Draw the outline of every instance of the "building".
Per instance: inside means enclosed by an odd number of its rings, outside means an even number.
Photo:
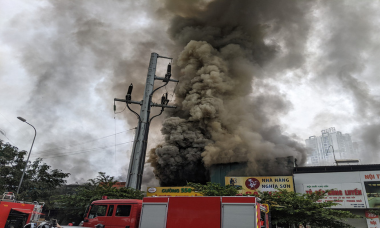
[[[321,136],[311,136],[305,140],[306,145],[309,149],[308,154],[308,159],[307,163],[310,165],[331,165],[334,161],[334,154],[336,159],[356,159],[360,150],[358,145],[353,143],[350,134],[344,134],[340,131],[336,131],[334,127],[331,128],[321,131]],[[358,149],[354,149],[354,145],[356,145]]]
[[[337,201],[340,205],[335,206],[331,209],[342,209],[364,217],[361,219],[348,219],[349,224],[357,228],[380,228],[380,222],[378,216],[371,214],[370,210],[380,208],[380,165],[355,165],[333,166],[298,167],[294,167],[293,175],[295,191],[298,193],[307,193],[319,191],[333,190],[322,201]]]

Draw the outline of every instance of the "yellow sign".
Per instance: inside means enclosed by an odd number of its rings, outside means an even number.
[[[148,187],[147,190],[147,195],[148,197],[153,196],[201,196],[203,195],[199,193],[194,191],[193,188],[189,187]]]
[[[231,185],[240,186],[243,188],[238,192],[245,194],[254,194],[259,191],[264,192],[272,192],[277,191],[277,189],[285,190],[293,192],[294,191],[293,180],[293,176],[267,176],[265,177],[225,177],[225,185]]]

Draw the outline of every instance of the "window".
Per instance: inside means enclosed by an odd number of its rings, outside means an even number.
[[[114,205],[110,205],[108,211],[107,216],[112,216],[114,207]]]
[[[107,208],[107,205],[93,205],[91,208],[88,218],[90,219],[94,218],[98,216],[105,216]]]
[[[130,214],[131,209],[131,205],[118,205],[117,208],[116,212],[116,216],[123,216],[128,217]]]

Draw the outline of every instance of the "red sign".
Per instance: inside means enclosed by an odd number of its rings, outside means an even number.
[[[369,210],[365,210],[365,217],[368,218],[372,218],[370,219],[376,218],[380,217],[379,216],[375,214],[369,212]]]
[[[260,187],[260,183],[258,179],[254,178],[248,178],[245,182],[246,187],[251,190],[254,190]]]

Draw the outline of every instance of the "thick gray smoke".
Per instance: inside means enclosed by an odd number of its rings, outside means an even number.
[[[17,110],[13,110],[14,119],[17,115],[22,116],[35,126],[38,133],[31,159],[41,157],[55,168],[62,169],[73,174],[69,181],[82,181],[93,177],[101,170],[118,177],[120,170],[127,172],[133,131],[129,131],[117,135],[116,144],[121,144],[114,148],[114,136],[98,139],[115,133],[115,123],[113,119],[113,98],[125,98],[129,84],[134,83],[133,100],[141,100],[143,95],[145,79],[149,62],[150,52],[156,52],[163,55],[168,55],[166,46],[170,46],[164,26],[150,16],[159,7],[155,3],[140,1],[136,3],[125,1],[41,1],[41,5],[34,13],[24,12],[11,20],[1,34],[2,42],[12,47],[22,66],[29,84],[27,88],[31,91],[19,101],[23,105]],[[117,133],[137,126],[136,117],[128,111],[116,115]],[[25,130],[12,134],[19,136],[28,149],[33,136],[26,126]],[[124,110],[125,104],[117,103],[117,112]],[[151,129],[155,128],[159,121],[155,121]],[[11,97],[10,93],[3,97]],[[138,111],[138,107],[132,106]]]
[[[183,184],[187,181],[203,182],[208,180],[207,169],[214,164],[232,162],[249,162],[244,174],[281,174],[281,169],[276,167],[276,157],[295,156],[300,166],[305,159],[303,146],[297,143],[297,136],[285,134],[280,118],[286,115],[293,107],[284,93],[297,86],[305,86],[322,98],[337,97],[353,106],[350,110],[324,110],[315,119],[316,129],[324,129],[328,120],[355,126],[354,136],[360,137],[372,153],[362,158],[362,162],[377,162],[380,140],[379,67],[378,16],[379,6],[378,2],[340,1],[222,0],[102,1],[61,1],[45,0],[28,6],[11,20],[0,20],[1,52],[10,49],[12,61],[3,57],[0,62],[0,109],[2,116],[11,115],[15,122],[9,123],[1,119],[1,128],[19,148],[28,150],[33,136],[32,128],[14,118],[21,115],[37,128],[38,134],[31,158],[41,157],[52,166],[73,174],[70,181],[80,181],[92,178],[100,171],[106,171],[108,175],[121,176],[127,169],[133,135],[132,130],[117,135],[116,143],[127,143],[113,148],[115,138],[97,139],[115,133],[112,105],[113,98],[123,98],[130,83],[134,83],[133,100],[141,100],[151,51],[175,58],[173,76],[180,80],[175,93],[177,110],[164,110],[168,114],[161,129],[165,140],[149,153],[149,160],[163,185]],[[127,111],[116,115],[117,132],[135,127],[137,123],[135,116]],[[158,131],[164,118],[160,117],[153,121],[148,143],[155,145],[162,138]],[[158,67],[157,75],[162,77],[167,61]],[[151,173],[146,172],[144,182],[150,184]],[[3,69],[9,62],[18,62],[10,69]],[[302,112],[306,114],[316,112],[311,108]],[[117,112],[125,107],[119,102]],[[309,126],[296,126],[303,131]],[[304,102],[314,103],[305,96]],[[298,94],[300,98],[308,94]]]
[[[340,2],[328,1],[318,5],[318,14],[323,16],[326,21],[320,21],[318,26],[320,34],[316,43],[320,44],[317,47],[320,51],[315,62],[311,67],[310,71],[314,74],[313,82],[320,86],[321,94],[329,95],[335,92],[343,93],[353,106],[352,111],[346,110],[344,115],[335,117],[338,122],[340,118],[357,123],[352,133],[354,139],[366,146],[366,153],[354,155],[364,163],[379,163],[380,137],[380,103],[378,66],[379,50],[380,46],[376,37],[379,30],[378,23],[378,2],[368,2],[346,1],[344,5]],[[322,126],[326,123],[318,122],[317,124]],[[327,109],[325,114],[330,114]]]
[[[305,147],[282,133],[278,123],[278,118],[289,110],[291,105],[277,89],[264,83],[272,76],[263,74],[262,69],[276,54],[278,46],[265,40],[266,33],[270,28],[274,34],[280,30],[288,31],[284,34],[303,41],[308,27],[301,24],[306,21],[307,6],[296,2],[262,1],[237,1],[217,0],[205,5],[199,2],[179,1],[168,1],[167,6],[175,15],[168,33],[179,47],[184,46],[177,60],[177,73],[180,83],[176,95],[177,110],[172,112],[163,124],[162,132],[165,137],[165,142],[150,151],[150,160],[162,185],[184,184],[188,181],[197,182],[206,182],[209,178],[207,169],[214,164],[237,162],[248,162],[246,175],[280,174],[283,167],[276,167],[268,173],[262,167],[270,166],[276,157],[294,156],[302,164],[305,159]],[[296,47],[288,55],[287,67],[295,67],[303,63],[302,55]],[[293,41],[289,37],[287,46],[291,47]],[[293,23],[300,23],[300,27],[295,27]]]

